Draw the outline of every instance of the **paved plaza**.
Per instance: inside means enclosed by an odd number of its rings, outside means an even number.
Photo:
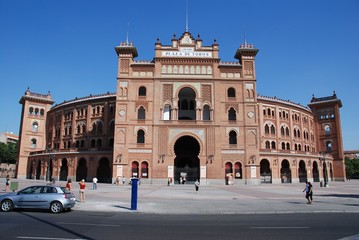
[[[119,212],[146,213],[169,214],[244,214],[275,213],[297,213],[320,212],[359,212],[359,180],[353,180],[345,182],[330,182],[328,187],[320,187],[319,183],[313,184],[314,199],[313,204],[306,204],[305,194],[302,190],[306,187],[304,183],[296,184],[261,184],[263,185],[221,186],[216,185],[210,186],[200,186],[198,194],[196,193],[194,185],[190,184],[169,186],[165,185],[157,185],[141,184],[138,188],[138,197],[137,210],[131,210],[131,185],[98,184],[98,190],[92,190],[92,183],[87,183],[86,198],[85,203],[77,202],[73,210],[78,211]],[[36,180],[21,180],[13,179],[12,182],[18,182],[20,189],[30,185],[42,184],[46,181]],[[77,199],[79,198],[78,189],[79,191],[78,183],[73,182],[73,191]],[[57,182],[57,185],[65,186],[66,182]],[[0,194],[4,194],[2,185]]]

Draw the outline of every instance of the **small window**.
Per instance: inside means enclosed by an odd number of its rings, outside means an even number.
[[[233,107],[229,109],[228,114],[228,119],[229,121],[233,121],[234,120],[235,122],[236,118],[236,112]]]
[[[227,96],[230,97],[234,97],[232,98],[236,97],[236,93],[234,88],[228,88],[227,92]]]
[[[144,120],[145,118],[145,109],[142,105],[138,110],[138,120]]]
[[[137,133],[137,143],[141,143],[139,144],[143,143],[141,144],[145,143],[145,134],[143,130],[139,130]]]
[[[37,122],[33,122],[32,127],[32,132],[38,132],[38,127],[39,127]]]
[[[36,148],[37,141],[34,137],[32,140],[31,138],[31,148]]]
[[[139,88],[139,96],[146,96],[146,88],[142,86]]]
[[[237,133],[234,131],[230,131],[229,136],[229,144],[237,144]]]

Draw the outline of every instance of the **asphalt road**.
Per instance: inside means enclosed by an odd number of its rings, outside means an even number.
[[[90,240],[133,239],[139,240],[144,239],[172,239],[176,240],[193,239],[205,240],[218,239],[303,239],[309,240],[314,239],[359,239],[359,213],[312,213],[290,214],[227,214],[215,215],[211,214],[201,215],[197,214],[191,215],[176,215],[156,214],[74,211],[58,214],[52,214],[45,211],[17,211],[6,213],[0,211],[0,239],[7,239],[72,240],[86,239]]]

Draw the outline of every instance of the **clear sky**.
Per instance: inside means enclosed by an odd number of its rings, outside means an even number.
[[[186,0],[63,0],[59,1],[43,0],[0,0],[0,131],[6,131],[18,134],[21,111],[20,99],[29,86],[32,92],[47,94],[49,90],[56,103],[90,95],[116,91],[117,58],[114,47],[125,41],[128,32],[128,39],[136,45],[139,56],[137,60],[152,60],[154,55],[154,44],[159,37],[163,45],[169,45],[174,33],[179,37],[186,29]],[[252,43],[260,50],[256,59],[257,81],[257,91],[262,95],[276,97],[305,105],[309,103],[313,94],[317,97],[331,96],[334,90],[342,101],[341,120],[345,150],[359,150],[359,130],[356,126],[359,116],[358,98],[359,82],[359,0],[299,0],[295,1],[281,0],[188,0],[188,21],[189,31],[194,36],[200,35],[205,45],[211,45],[216,38],[220,51],[221,61],[234,61],[234,54],[239,46],[244,40],[244,25],[246,34],[247,43]]]

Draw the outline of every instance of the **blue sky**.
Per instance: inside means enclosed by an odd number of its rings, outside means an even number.
[[[116,91],[117,58],[113,47],[126,40],[127,31],[129,40],[134,43],[139,54],[138,60],[151,60],[154,55],[154,43],[158,37],[163,44],[169,44],[174,32],[178,37],[185,31],[186,21],[185,0],[140,0],[136,1],[110,0],[99,1],[89,0],[63,0],[59,1],[43,0],[0,0],[0,112],[0,131],[19,132],[21,106],[18,102],[28,86],[34,92],[46,94],[49,90],[54,100],[58,103],[78,97]],[[220,57],[222,61],[233,61],[236,50],[243,41],[245,25],[247,42],[260,49],[256,59],[257,81],[257,91],[262,95],[276,97],[305,105],[309,103],[313,93],[316,97],[331,96],[334,90],[342,101],[341,120],[345,150],[359,150],[359,128],[355,127],[359,116],[357,95],[359,86],[359,0],[302,0],[298,1],[278,0],[226,0],[218,1],[188,0],[189,31],[195,36],[200,35],[205,45],[211,45],[215,38],[220,48]]]

